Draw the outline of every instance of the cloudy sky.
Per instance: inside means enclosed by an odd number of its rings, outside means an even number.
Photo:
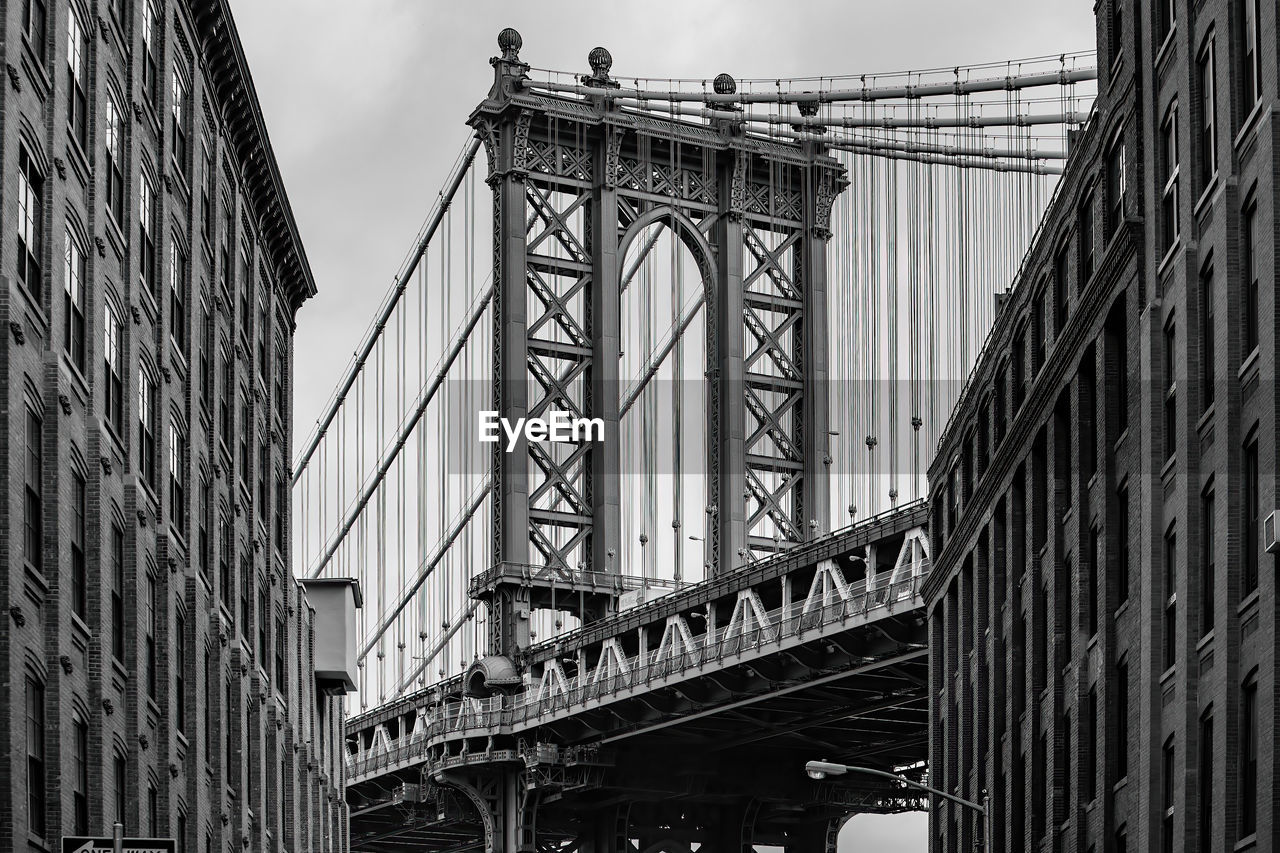
[[[419,227],[468,131],[463,120],[489,87],[497,31],[508,25],[523,34],[522,58],[537,67],[586,72],[588,50],[600,44],[612,51],[615,76],[709,77],[724,70],[739,78],[838,75],[945,67],[1093,49],[1095,36],[1091,2],[1004,0],[870,2],[847,0],[648,0],[644,2],[393,0],[231,0],[274,146],[319,289],[298,316],[296,432],[304,437],[343,369]],[[855,819],[845,830],[842,849],[865,851],[925,849],[924,816]]]

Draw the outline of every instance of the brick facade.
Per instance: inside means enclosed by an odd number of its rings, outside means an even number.
[[[1100,75],[1098,102],[1086,128],[1074,137],[1067,170],[930,468],[934,570],[926,588],[931,640],[931,775],[935,784],[973,800],[990,795],[994,851],[1272,850],[1280,807],[1277,787],[1277,557],[1263,550],[1261,519],[1277,507],[1277,437],[1280,403],[1276,380],[1278,128],[1276,8],[1249,0],[1207,0],[1194,4],[1100,0],[1096,7]],[[970,851],[982,832],[974,812],[939,802],[932,815],[931,850]]]
[[[311,661],[315,616],[291,571],[289,499],[293,330],[296,311],[315,291],[226,0],[22,0],[4,4],[0,49],[6,74],[0,99],[0,367],[0,479],[9,485],[0,506],[1,610],[0,813],[0,849],[57,850],[63,834],[107,835],[119,815],[129,835],[180,836],[180,851],[330,851],[347,847],[340,731],[343,700],[317,692]]]

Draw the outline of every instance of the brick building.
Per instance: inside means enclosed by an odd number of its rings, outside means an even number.
[[[930,470],[934,571],[928,582],[932,704],[930,758],[933,783],[971,799],[990,794],[994,851],[1226,851],[1273,850],[1280,800],[1275,708],[1278,650],[1276,556],[1268,551],[1267,520],[1277,505],[1277,200],[1280,153],[1276,6],[1252,0],[1205,0],[1193,4],[1102,0],[1096,5],[1100,80],[1095,113],[1073,141],[1073,154],[1042,227],[1008,295]],[[969,851],[981,835],[975,812],[939,802],[930,831],[934,851]]]
[[[342,800],[341,685],[315,675],[314,638],[327,617],[290,573],[289,469],[292,336],[296,311],[315,290],[226,0],[16,0],[3,4],[0,182],[0,480],[8,485],[0,511],[2,629],[0,633],[0,849],[56,851],[63,835],[107,835],[118,819],[130,835],[177,837],[186,851],[301,851],[346,849],[346,812]]]

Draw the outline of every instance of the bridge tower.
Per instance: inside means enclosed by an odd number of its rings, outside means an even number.
[[[828,521],[828,439],[826,257],[832,202],[847,184],[842,166],[817,143],[780,141],[747,135],[740,109],[721,104],[706,124],[643,116],[599,95],[614,87],[610,54],[601,47],[590,52],[590,70],[573,93],[533,92],[526,86],[529,66],[520,60],[521,36],[510,28],[499,34],[492,89],[469,118],[487,153],[493,201],[493,409],[509,423],[558,411],[603,422],[603,440],[562,443],[530,442],[521,437],[511,451],[495,443],[492,461],[492,567],[473,582],[471,594],[489,606],[489,654],[468,670],[465,689],[474,698],[522,690],[534,611],[558,610],[591,622],[616,612],[622,577],[618,556],[621,525],[618,368],[621,332],[621,262],[639,234],[654,223],[663,222],[697,262],[705,303],[707,410],[707,558],[711,574],[733,573],[753,555],[783,550],[821,534]],[[449,780],[482,811],[489,851],[533,851],[537,842],[533,814],[519,766],[496,765]],[[588,847],[614,852],[618,834],[607,819]],[[717,94],[734,94],[735,80],[723,74],[714,81]]]

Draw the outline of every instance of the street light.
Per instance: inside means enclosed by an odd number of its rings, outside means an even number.
[[[875,769],[822,761],[810,761],[805,764],[806,775],[815,780],[822,780],[830,777],[854,773],[874,776],[898,782],[910,787],[941,797],[978,812],[982,815],[983,849],[986,853],[991,853],[989,826],[989,796],[984,790],[981,804],[956,796],[902,776],[892,773]]]

